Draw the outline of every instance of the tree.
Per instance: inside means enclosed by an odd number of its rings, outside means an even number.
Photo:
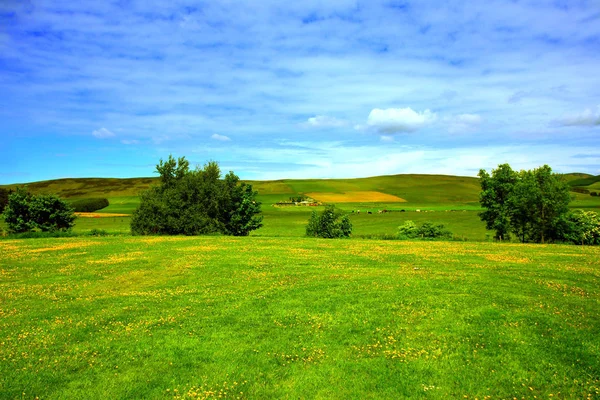
[[[8,203],[4,211],[3,215],[11,233],[20,233],[33,231],[36,229],[46,232],[59,231],[69,231],[74,225],[75,216],[73,209],[70,204],[56,196],[51,194],[34,196],[30,194],[23,188],[18,188],[17,191],[9,195]]]
[[[510,198],[514,191],[514,187],[517,181],[517,175],[508,164],[503,164],[493,171],[491,177],[483,168],[479,172],[480,182],[482,190],[480,194],[480,204],[485,210],[479,214],[481,220],[486,223],[486,229],[495,231],[495,238],[501,240],[510,240],[509,232],[511,227],[510,222],[511,209]]]
[[[350,237],[352,230],[352,225],[349,216],[335,211],[335,205],[327,205],[321,214],[319,216],[314,209],[306,227],[306,235],[311,237],[332,238],[337,238]]]
[[[160,184],[141,194],[140,206],[132,214],[131,229],[133,234],[147,235],[152,234],[163,234],[174,235],[178,234],[193,235],[216,233],[239,236],[245,236],[262,226],[262,217],[260,213],[260,202],[256,201],[257,192],[253,191],[252,186],[241,182],[234,172],[229,172],[222,180],[219,164],[211,160],[201,168],[190,170],[188,161],[183,157],[176,160],[171,155],[165,163],[162,158],[156,168],[160,176]]]
[[[522,227],[525,219],[529,225],[527,231],[530,240],[543,243],[549,240],[557,239],[557,225],[559,221],[568,211],[568,207],[571,197],[568,184],[562,180],[561,176],[554,174],[549,166],[545,165],[532,171],[520,171],[519,178],[511,203],[516,215],[513,219]]]
[[[487,229],[496,231],[496,239],[508,239],[508,232],[512,232],[523,242],[534,241],[543,243],[549,240],[558,240],[560,236],[560,229],[559,225],[568,211],[568,205],[571,199],[567,183],[563,181],[561,176],[553,173],[551,168],[546,165],[531,171],[522,171],[515,173],[508,164],[504,164],[493,170],[491,176],[482,169],[479,174],[482,191],[480,195],[480,203],[485,210],[479,214],[481,219],[486,222]]]

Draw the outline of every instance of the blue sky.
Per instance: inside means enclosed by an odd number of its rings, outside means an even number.
[[[600,1],[310,1],[216,1],[146,0],[142,1],[2,0],[0,10],[0,184],[69,177],[127,177],[152,176],[157,161],[170,155],[185,156],[194,165],[214,160],[245,179],[356,177],[403,173],[433,173],[476,176],[477,170],[508,162],[516,169],[530,169],[548,163],[555,171],[600,174]]]

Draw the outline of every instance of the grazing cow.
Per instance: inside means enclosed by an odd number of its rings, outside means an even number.
[[[368,214],[372,214],[372,212],[370,211],[368,211]]]

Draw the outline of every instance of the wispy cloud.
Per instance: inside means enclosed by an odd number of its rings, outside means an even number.
[[[212,137],[211,138],[218,141],[227,142],[232,140],[227,136],[218,134],[214,134],[210,136]]]
[[[104,139],[108,138],[115,137],[115,134],[107,129],[105,128],[99,128],[101,129],[94,130],[92,133],[93,136],[100,139]]]
[[[585,109],[583,112],[563,117],[555,121],[557,125],[564,126],[576,126],[587,127],[600,126],[600,105],[598,105],[595,110],[590,108]]]
[[[367,120],[367,125],[372,128],[381,133],[390,134],[406,132],[413,132],[435,121],[437,117],[436,114],[427,109],[422,112],[417,112],[409,108],[399,108],[377,109],[371,111]]]
[[[333,117],[320,115],[316,115],[318,116],[308,118],[304,125],[316,128],[320,128],[335,127],[333,128],[345,127],[349,125],[348,121],[343,120]]]

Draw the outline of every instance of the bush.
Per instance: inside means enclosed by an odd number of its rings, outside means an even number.
[[[398,239],[406,240],[409,239],[413,239],[419,237],[419,229],[415,223],[411,220],[408,220],[402,225],[398,227],[398,236],[397,234]]]
[[[82,199],[77,199],[70,202],[75,212],[94,212],[100,210],[109,206],[109,201],[105,198],[84,198]]]
[[[2,215],[6,222],[10,233],[22,233],[29,232],[39,229],[43,232],[68,231],[74,226],[74,221],[76,217],[73,213],[73,208],[65,201],[54,195],[42,195],[34,196],[28,193],[24,189],[20,188],[9,196],[9,201]]]
[[[589,193],[591,194],[589,195],[596,197],[598,196],[598,193],[594,191]]]
[[[443,224],[435,224],[431,222],[425,222],[419,227],[412,221],[408,220],[402,225],[398,227],[398,238],[403,240],[421,238],[428,239],[445,238],[452,239],[452,232],[446,229]]]
[[[569,213],[560,220],[559,226],[558,239],[570,243],[582,245],[600,245],[600,216],[596,213],[592,211],[576,210]]]
[[[352,225],[348,216],[338,212],[336,213],[334,205],[327,205],[320,215],[315,211],[313,211],[306,227],[306,235],[311,237],[332,238],[338,238],[351,237]]]

